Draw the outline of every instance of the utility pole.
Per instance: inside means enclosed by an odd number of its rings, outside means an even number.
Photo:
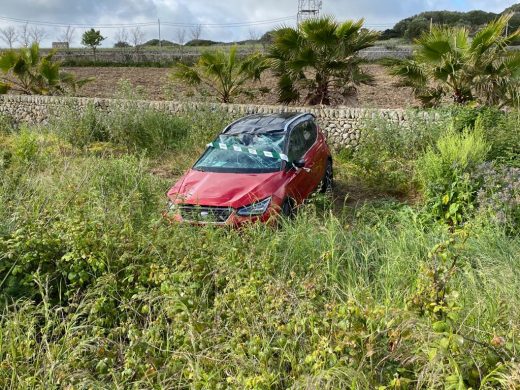
[[[432,32],[433,26],[433,18],[431,18],[430,21],[430,34]]]
[[[159,40],[159,47],[162,48],[161,33],[161,25],[159,17],[158,19],[158,24]]]

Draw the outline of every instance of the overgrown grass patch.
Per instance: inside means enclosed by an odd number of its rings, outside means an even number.
[[[336,166],[339,188],[348,190],[352,177],[372,193],[357,203],[339,201],[335,207],[319,198],[302,207],[294,220],[283,220],[278,227],[255,225],[239,230],[170,224],[161,218],[167,189],[230,119],[221,113],[199,112],[176,119],[142,120],[164,129],[179,125],[180,133],[154,129],[154,135],[136,144],[88,138],[84,144],[74,143],[73,124],[97,131],[93,123],[103,123],[103,135],[115,131],[111,123],[138,124],[137,112],[129,110],[127,119],[120,113],[81,119],[62,118],[63,127],[13,129],[2,136],[2,152],[11,156],[0,167],[0,388],[223,388],[249,389],[326,388],[374,389],[515,388],[519,387],[520,285],[520,237],[512,229],[475,208],[454,225],[437,218],[420,186],[416,161],[442,154],[436,144],[456,136],[439,128],[429,132],[425,121],[399,135],[393,126],[369,137],[367,149],[358,156],[343,156]],[[407,180],[422,196],[416,203],[387,197],[388,189]],[[395,177],[375,191],[376,176],[384,171],[395,171]],[[427,173],[446,180],[453,173],[428,169]],[[492,158],[497,164],[508,165],[491,153],[475,161]],[[501,150],[484,135],[482,139],[495,151]],[[170,139],[160,149],[153,146],[160,140]],[[447,169],[458,159],[449,154]],[[458,133],[457,139],[468,141],[467,133]],[[105,150],[91,150],[104,141]],[[508,125],[502,126],[503,135],[509,137]],[[359,172],[346,170],[356,164]],[[393,165],[392,159],[405,162]]]

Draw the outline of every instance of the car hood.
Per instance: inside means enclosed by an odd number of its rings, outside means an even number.
[[[179,203],[194,204],[208,206],[221,206],[237,208],[245,206],[273,195],[280,188],[282,177],[282,172],[255,174],[227,173],[203,172],[194,170],[190,170],[180,179],[168,193],[168,197],[173,201]]]

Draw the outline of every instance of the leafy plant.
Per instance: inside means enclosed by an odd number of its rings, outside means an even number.
[[[411,60],[392,62],[392,74],[401,77],[401,84],[413,88],[416,96],[427,106],[436,106],[445,98],[451,98],[455,103],[466,104],[475,100],[484,104],[518,106],[520,102],[518,92],[520,88],[520,52],[508,49],[509,45],[520,37],[520,28],[504,37],[504,32],[513,14],[507,14],[488,24],[471,38],[467,29],[463,27],[444,27],[434,26],[431,31],[423,34],[416,42],[417,48]]]
[[[362,207],[348,203],[340,210],[303,205],[295,219],[285,220],[275,229],[254,223],[240,230],[171,224],[161,219],[165,191],[231,117],[223,111],[197,111],[180,114],[187,131],[165,154],[143,158],[141,149],[125,148],[117,154],[101,155],[87,147],[82,150],[68,148],[67,132],[59,133],[53,124],[1,134],[0,146],[28,158],[29,164],[12,163],[0,173],[0,388],[139,388],[278,389],[285,388],[420,389],[471,388],[479,390],[520,387],[520,306],[519,234],[513,234],[483,213],[462,228],[425,222],[422,208],[394,200],[367,201]],[[384,151],[412,161],[431,151],[439,169],[430,178],[441,180],[458,166],[474,180],[475,165],[484,159],[483,130],[451,131],[432,146],[445,121],[430,135],[428,121],[415,119],[412,126],[373,151]],[[111,113],[93,110],[93,116],[104,124],[102,136],[108,138],[122,115],[133,116],[122,124],[137,124],[141,110],[111,107]],[[508,177],[497,164],[486,188],[492,195],[505,193]],[[338,185],[346,186],[342,164],[336,164]],[[395,128],[372,122],[383,131],[382,143]],[[148,122],[162,127],[168,119]],[[80,120],[71,116],[68,129]]]
[[[489,148],[481,131],[477,131],[458,133],[451,130],[437,141],[435,148],[429,148],[425,154],[417,160],[417,174],[426,198],[428,211],[437,219],[447,222],[453,226],[461,224],[474,208],[473,203],[476,189],[472,186],[470,175],[479,164],[485,161]]]
[[[363,20],[339,23],[329,16],[317,19],[310,19],[301,23],[297,29],[288,27],[279,28],[272,33],[273,43],[268,51],[268,55],[274,74],[278,79],[279,101],[283,103],[290,103],[302,99],[305,103],[313,105],[321,104],[329,105],[335,102],[340,102],[356,93],[356,87],[361,84],[369,84],[373,83],[373,77],[363,71],[360,66],[362,60],[358,55],[359,51],[373,45],[379,36],[376,32],[363,29]]]
[[[480,187],[477,193],[476,202],[481,212],[488,213],[490,219],[500,224],[508,226],[514,230],[520,229],[520,168],[510,167],[505,166],[499,167],[492,163],[485,163],[476,168],[472,178],[475,182],[475,186]]]
[[[251,90],[244,85],[250,81],[256,81],[260,80],[262,72],[267,69],[267,64],[264,58],[259,54],[254,54],[241,59],[237,55],[237,46],[233,46],[227,54],[222,51],[207,51],[202,54],[197,64],[191,67],[181,63],[176,64],[172,73],[172,78],[180,80],[188,84],[196,86],[201,84],[207,87],[217,95],[219,100],[224,103],[228,103],[232,101],[234,97],[243,94],[249,94]]]
[[[22,48],[18,50],[11,50],[3,52],[0,56],[0,71],[4,74],[0,79],[0,93],[4,94],[12,90],[18,93],[27,94],[37,94],[44,95],[63,94],[67,92],[74,93],[86,83],[92,81],[92,78],[77,79],[75,75],[61,71],[61,63],[53,60],[56,51],[52,51],[48,54],[42,57],[38,44],[34,43],[30,48]]]
[[[91,48],[93,52],[94,57],[94,61],[96,61],[96,53],[97,47],[101,45],[102,41],[106,39],[106,38],[102,36],[99,30],[96,30],[92,28],[91,29],[84,32],[82,36],[82,43],[83,45]]]
[[[407,127],[389,121],[383,118],[368,119],[364,121],[361,132],[360,142],[356,150],[351,150],[347,160],[353,164],[353,173],[364,180],[371,189],[396,194],[408,194],[417,186],[413,179],[415,168],[415,160],[437,141],[444,129],[449,123],[448,115],[443,114],[444,118],[434,123],[426,121],[409,112]]]

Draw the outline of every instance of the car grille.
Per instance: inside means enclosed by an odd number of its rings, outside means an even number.
[[[228,207],[198,206],[200,205],[180,205],[180,212],[182,217],[185,221],[203,223],[225,223],[228,219],[233,211],[233,209]]]

